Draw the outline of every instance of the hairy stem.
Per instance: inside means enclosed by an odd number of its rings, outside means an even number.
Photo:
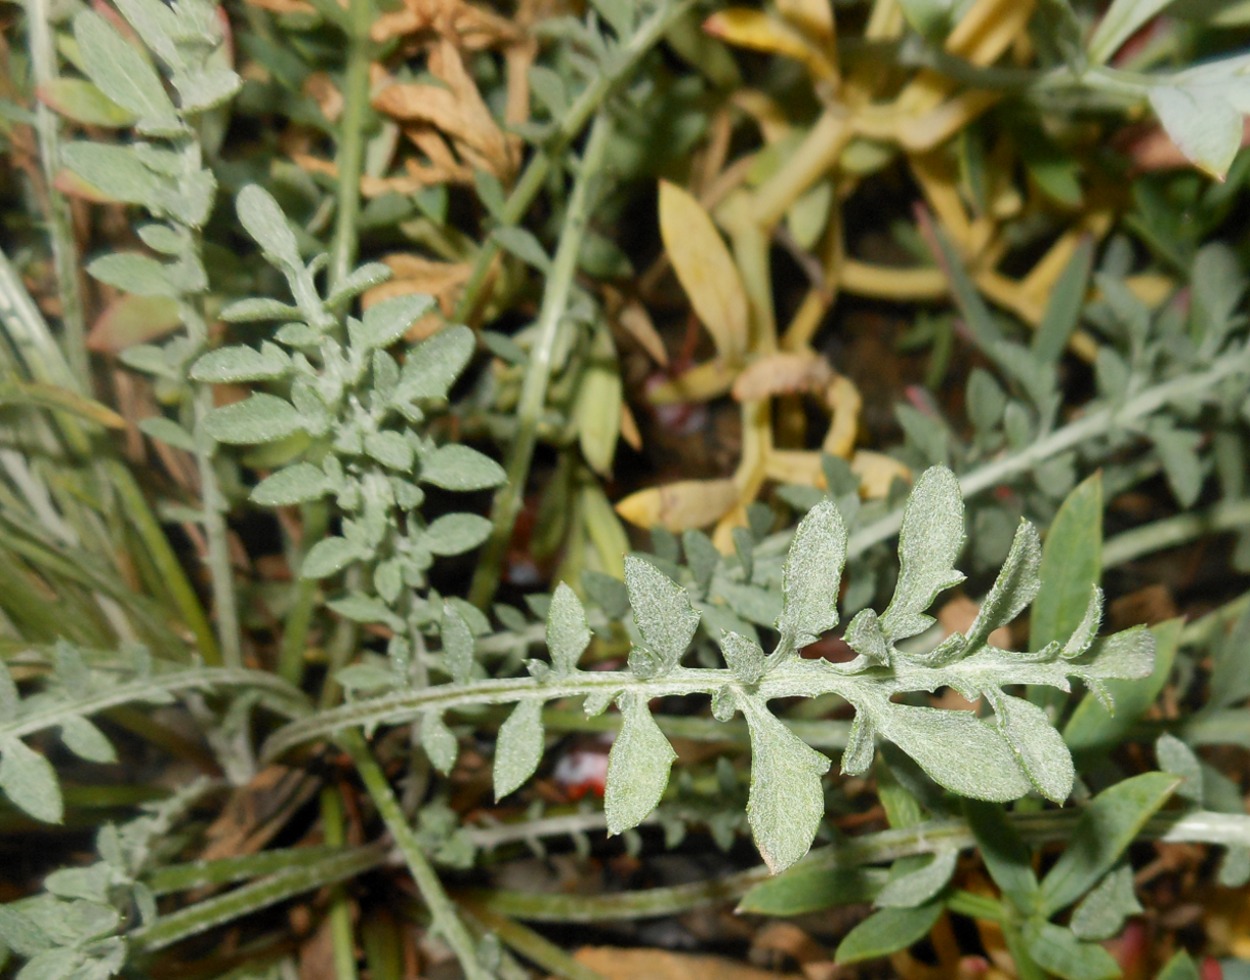
[[[368,792],[401,852],[411,872],[436,929],[452,948],[469,980],[490,980],[477,957],[474,940],[459,917],[437,874],[425,855],[381,768],[360,733],[352,729],[339,735],[339,743],[351,756]]]
[[[565,222],[544,295],[517,410],[518,429],[510,450],[506,467],[507,481],[497,493],[491,515],[493,527],[475,573],[469,599],[483,609],[489,604],[497,588],[505,554],[522,501],[537,440],[537,430],[546,399],[562,322],[568,303],[591,205],[591,185],[599,183],[611,130],[610,117],[602,113],[593,124],[566,212]]]

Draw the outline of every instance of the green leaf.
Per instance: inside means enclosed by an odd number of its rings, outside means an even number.
[[[1172,2],[1172,0],[1114,0],[1102,17],[1088,43],[1087,50],[1091,63],[1097,65],[1105,64],[1131,36]]]
[[[20,739],[9,737],[0,741],[0,788],[17,807],[38,820],[49,823],[61,823],[63,818],[63,804],[61,792],[54,769],[45,757],[26,746]]]
[[[101,730],[86,718],[72,716],[66,718],[61,724],[60,734],[62,742],[76,755],[88,761],[104,764],[117,762],[116,750]]]
[[[301,462],[280,469],[258,483],[250,493],[250,499],[259,505],[272,507],[287,506],[319,499],[330,491],[329,483],[321,468],[309,463]]]
[[[180,292],[171,279],[170,267],[149,257],[136,253],[119,252],[97,258],[87,265],[87,272],[98,280],[124,291],[138,295],[176,297]]]
[[[763,674],[766,661],[765,653],[755,639],[732,631],[722,631],[719,643],[727,665],[741,683],[747,686],[755,685]]]
[[[1122,976],[1119,964],[1101,945],[1081,941],[1069,930],[1049,922],[1033,920],[1024,925],[1023,938],[1028,952],[1038,966],[1065,980],[1114,980]]]
[[[407,473],[413,468],[415,457],[415,449],[403,432],[390,430],[371,432],[364,438],[364,448],[367,455],[391,469],[401,473]]]
[[[963,505],[957,478],[945,467],[934,467],[925,471],[917,481],[908,499],[900,532],[899,551],[900,572],[891,603],[879,620],[884,637],[891,643],[923,632],[935,620],[924,613],[940,592],[963,581],[964,576],[954,568],[954,562],[962,547],[964,536]]]
[[[546,640],[552,665],[558,676],[566,676],[576,670],[578,661],[591,639],[582,604],[573,589],[563,582],[557,586],[548,610],[546,626]]]
[[[409,402],[419,400],[441,400],[446,398],[451,387],[464,369],[473,352],[475,343],[473,332],[464,326],[449,326],[435,334],[410,352],[402,370],[400,380],[391,398],[395,402]]]
[[[1149,435],[1157,451],[1170,487],[1178,503],[1186,510],[1196,504],[1206,471],[1198,450],[1202,442],[1202,435],[1198,432],[1177,428],[1167,423],[1150,427]]]
[[[495,795],[497,801],[515,791],[531,777],[537,767],[542,755],[544,730],[541,718],[542,702],[537,700],[520,701],[499,729],[493,771]]]
[[[976,839],[980,855],[990,875],[1005,897],[1022,913],[1032,912],[1039,889],[1039,884],[1032,866],[1032,855],[1000,805],[972,800],[963,800],[965,817]]]
[[[196,361],[190,373],[192,380],[210,383],[234,383],[246,381],[275,379],[285,376],[291,368],[291,359],[278,345],[265,341],[259,350],[247,346],[237,345],[220,348],[206,353]]]
[[[490,535],[491,522],[480,515],[465,513],[453,513],[439,517],[428,526],[421,538],[422,542],[432,554],[441,556],[461,554],[477,547]]]
[[[299,308],[269,298],[249,298],[233,302],[224,307],[219,314],[222,320],[233,323],[238,322],[254,322],[270,320],[289,320],[301,316]]]
[[[669,781],[670,768],[677,755],[649,712],[646,696],[628,692],[616,699],[622,718],[622,726],[610,750],[605,784],[604,805],[608,834],[615,835],[638,825],[655,809]]]
[[[1000,627],[1008,625],[1035,597],[1040,586],[1038,573],[1041,557],[1041,545],[1036,529],[1023,519],[1019,524],[1007,557],[989,593],[982,602],[981,609],[967,633],[966,650],[970,653],[986,643],[991,633]]]
[[[300,569],[300,577],[304,579],[317,579],[330,576],[363,557],[358,546],[342,537],[329,536],[315,543],[305,557]]]
[[[472,491],[492,488],[501,485],[506,479],[506,474],[499,464],[471,447],[455,444],[449,444],[437,448],[423,459],[419,476],[421,482],[455,491]]]
[[[139,430],[151,438],[165,443],[170,446],[189,452],[197,452],[197,446],[192,435],[171,419],[159,416],[141,420],[138,424]]]
[[[842,570],[846,556],[847,534],[842,518],[832,501],[826,500],[814,507],[800,522],[795,532],[783,570],[783,610],[776,624],[790,650],[796,650],[816,641],[826,631],[838,624],[837,599]]]
[[[751,887],[735,909],[736,913],[781,916],[793,916],[844,905],[871,902],[885,883],[887,872],[873,868],[831,868],[800,865]]]
[[[284,272],[295,273],[303,268],[298,243],[293,230],[284,212],[269,192],[254,183],[242,188],[236,197],[236,212],[243,227],[260,247],[268,260]]]
[[[217,441],[228,444],[262,444],[280,440],[304,429],[303,417],[286,399],[263,393],[255,393],[243,401],[215,409],[206,416],[204,422],[205,430]]]
[[[649,562],[632,555],[625,558],[625,582],[634,616],[635,623],[649,652],[659,658],[660,673],[670,670],[677,665],[692,639],[700,618],[691,604],[686,590],[670,579]]]
[[[1064,738],[1071,750],[1077,754],[1118,744],[1159,695],[1171,671],[1180,637],[1183,620],[1173,619],[1156,625],[1148,631],[1140,627],[1116,633],[1095,643],[1092,663],[1079,668],[1075,662],[1068,670],[1085,679],[1097,681],[1103,690],[1094,689],[1080,701],[1063,730]],[[1113,714],[1099,701],[1099,692],[1115,706]],[[1153,653],[1153,670],[1145,676],[1141,676],[1151,663]],[[1131,680],[1102,679],[1128,676],[1139,678]]]
[[[435,770],[445,776],[450,773],[458,754],[458,743],[455,736],[448,727],[440,714],[434,711],[426,711],[420,715],[420,737],[422,747]]]
[[[1120,932],[1126,919],[1144,911],[1134,892],[1133,872],[1131,866],[1125,863],[1114,868],[1085,897],[1073,912],[1070,925],[1072,932],[1080,939],[1098,941],[1110,939]]]
[[[138,204],[157,214],[164,214],[168,189],[166,180],[151,171],[140,159],[132,147],[108,145],[84,141],[74,141],[63,146],[61,159],[68,168],[105,198],[116,202]]]
[[[327,307],[336,307],[364,292],[391,279],[393,274],[388,266],[380,262],[368,262],[358,267],[331,292],[326,301]]]
[[[875,901],[876,906],[884,908],[912,908],[926,903],[944,889],[955,871],[959,853],[957,849],[948,847],[935,850],[928,862],[915,870],[893,878],[882,888]]]
[[[1198,806],[1203,806],[1203,774],[1201,761],[1191,748],[1175,736],[1165,732],[1155,742],[1155,752],[1160,770],[1182,778],[1184,782],[1175,790],[1178,796],[1191,801]]]
[[[385,602],[377,597],[358,592],[351,592],[346,595],[327,602],[327,607],[336,614],[357,623],[383,623],[394,629],[403,629],[403,621],[392,612]],[[388,674],[393,682],[394,677]]]
[[[1001,732],[1015,753],[1021,767],[1038,792],[1053,802],[1061,805],[1071,793],[1075,777],[1075,766],[1067,746],[1043,709],[1025,699],[999,694],[991,699]]]
[[[38,91],[39,99],[61,115],[74,122],[87,126],[98,126],[108,128],[125,128],[133,125],[137,117],[110,99],[95,85],[87,80],[69,77],[56,77],[40,85]]]
[[[881,733],[914,759],[929,776],[942,786],[964,797],[1001,802],[1017,799],[1029,792],[1030,784],[1021,771],[1011,747],[996,729],[982,722],[972,712],[896,704],[890,704],[873,718]]]
[[[1115,865],[1146,822],[1171,796],[1181,781],[1176,776],[1150,771],[1120,782],[1102,791],[1085,807],[1064,851],[1042,882],[1040,910],[1047,919],[1085,894]]]
[[[363,313],[361,338],[369,349],[384,349],[403,337],[416,320],[428,313],[434,305],[433,297],[421,294],[409,294],[394,297],[371,306]]]
[[[1172,77],[1174,84],[1153,84],[1148,91],[1148,98],[1151,106],[1167,134],[1186,157],[1199,168],[1218,180],[1223,180],[1240,146],[1242,133],[1242,114],[1229,98],[1229,90],[1238,84],[1233,78],[1215,78],[1199,81],[1184,73]]]
[[[756,846],[771,872],[776,873],[792,865],[808,852],[825,813],[825,802],[821,778],[830,768],[830,760],[806,744],[769,712],[765,703],[756,697],[743,696],[739,700],[748,723],[752,754],[751,777],[747,813]]]
[[[492,235],[502,248],[544,274],[550,274],[552,266],[551,260],[537,238],[528,230],[515,226],[500,226],[493,231]]]
[[[1168,961],[1157,975],[1155,980],[1201,980],[1201,974],[1197,966],[1187,952],[1183,949],[1176,952]]]
[[[86,74],[110,100],[135,115],[139,132],[166,135],[177,133],[182,129],[182,123],[154,67],[135,47],[122,38],[118,31],[101,16],[93,11],[85,9],[74,18],[73,30],[79,54]]]
[[[1040,361],[1050,363],[1057,361],[1078,325],[1088,288],[1094,249],[1092,240],[1086,237],[1078,245],[1055,284],[1032,342],[1033,355]]]
[[[929,934],[944,910],[944,903],[938,899],[914,908],[889,908],[880,910],[854,927],[841,942],[835,954],[835,963],[848,964],[882,957],[906,948]]]
[[[441,635],[444,655],[453,681],[458,684],[466,684],[470,682],[475,662],[475,643],[472,631],[463,615],[455,605],[445,601],[443,605]]]

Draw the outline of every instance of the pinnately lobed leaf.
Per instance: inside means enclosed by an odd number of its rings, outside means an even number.
[[[830,760],[803,742],[769,712],[764,702],[754,697],[744,696],[740,700],[749,728],[752,753],[751,781],[747,811],[757,849],[772,872],[776,873],[792,865],[808,852],[825,813],[825,802],[821,778],[830,767]]]
[[[847,533],[840,514],[832,501],[824,500],[812,509],[798,525],[783,570],[783,611],[776,626],[795,651],[817,640],[822,633],[838,624],[837,601],[840,580],[846,555]]]
[[[899,575],[892,601],[878,621],[889,643],[922,633],[934,620],[925,613],[940,592],[963,581],[964,576],[953,567],[964,540],[964,510],[957,477],[946,467],[931,467],[916,482],[906,505],[899,541]]]
[[[685,590],[644,559],[629,555],[625,560],[625,582],[637,627],[648,649],[660,658],[663,671],[676,666],[689,644],[698,625],[699,615],[694,609]]]
[[[610,751],[604,793],[604,807],[609,834],[615,835],[636,826],[653,811],[663,794],[676,753],[652,717],[645,697],[632,693],[622,694],[617,702],[622,714],[622,726]]]

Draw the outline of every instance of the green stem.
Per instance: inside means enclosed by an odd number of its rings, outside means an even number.
[[[146,876],[146,883],[157,896],[186,890],[213,887],[254,879],[282,871],[294,866],[301,866],[346,852],[342,847],[317,846],[278,849],[210,860],[202,860],[156,868]]]
[[[294,865],[263,879],[164,916],[132,933],[129,937],[133,945],[146,952],[158,950],[304,892],[354,878],[387,862],[385,849],[374,845],[337,853],[309,863]]]
[[[1018,451],[965,474],[960,480],[961,494],[967,499],[1035,468],[1048,459],[1079,446],[1086,441],[1102,437],[1138,422],[1159,411],[1179,402],[1206,395],[1218,389],[1224,379],[1247,370],[1250,364],[1246,348],[1226,352],[1207,370],[1187,374],[1149,387],[1119,404],[1096,409]],[[896,535],[902,524],[903,510],[899,509],[852,533],[848,545],[848,558],[858,556],[873,546]]]
[[[753,886],[773,877],[763,865],[717,879],[683,885],[598,896],[525,893],[500,889],[468,892],[469,900],[502,914],[530,921],[583,923],[670,916],[693,908],[738,900]],[[909,827],[889,829],[817,849],[791,869],[846,869],[875,864],[886,864],[903,857],[926,854],[951,847],[963,850],[978,847],[975,836],[963,819],[933,820]],[[1173,811],[1154,815],[1143,827],[1141,838],[1169,842],[1203,843],[1227,846],[1250,846],[1250,816],[1197,811],[1184,814]],[[1037,844],[1069,840],[1084,810],[1081,806],[1008,816],[1026,843]]]
[[[336,223],[330,252],[328,283],[330,293],[347,278],[355,264],[358,247],[358,219],[360,207],[360,183],[365,152],[365,128],[369,111],[370,30],[374,16],[373,0],[350,0],[347,59],[343,87],[344,104],[338,133]]]
[[[694,6],[694,0],[677,0],[661,6],[645,21],[612,62],[611,70],[596,78],[577,97],[542,150],[531,158],[504,206],[499,221],[505,227],[517,224],[527,212],[546,181],[553,164],[563,159],[564,151],[614,90],[631,75],[641,59],[663,36],[677,19]],[[499,243],[492,236],[480,246],[464,290],[452,316],[453,322],[467,322],[477,308],[491,263],[499,250]]]
[[[320,581],[300,578],[295,587],[295,597],[291,608],[286,617],[279,648],[278,673],[284,680],[298,687],[302,682],[308,637],[320,592]],[[303,552],[325,536],[329,527],[329,513],[327,504],[322,500],[303,506]]]
[[[339,980],[357,980],[354,928],[351,916],[351,902],[341,886],[335,885],[330,890],[330,907],[328,913],[333,950],[334,976]],[[325,787],[320,794],[323,833],[327,845],[342,847],[345,843],[342,803],[336,787]]]
[[[518,429],[509,454],[506,468],[507,480],[497,494],[492,511],[493,528],[475,573],[470,593],[470,601],[483,608],[489,604],[498,585],[503,562],[526,486],[537,438],[538,424],[545,404],[562,322],[570,295],[591,204],[591,187],[599,183],[611,131],[610,117],[605,113],[599,115],[592,126],[575,185],[568,203],[564,225],[544,295],[517,409]]]
[[[85,320],[77,249],[72,224],[69,199],[52,188],[60,156],[60,130],[57,115],[40,99],[36,99],[34,107],[35,127],[40,147],[40,158],[47,196],[47,219],[64,331],[62,341],[66,357],[82,391],[88,394],[91,390],[90,367],[87,353]],[[59,75],[51,28],[54,19],[48,0],[27,0],[27,31],[34,83],[40,87],[54,80]]]
[[[459,917],[436,872],[427,859],[406,815],[401,809],[381,768],[359,731],[351,730],[340,734],[339,742],[352,758],[368,792],[406,861],[432,920],[434,927],[453,950],[469,980],[489,980],[489,976],[477,958],[474,940]]]
[[[1228,531],[1243,530],[1250,525],[1250,500],[1224,500],[1201,512],[1180,514],[1123,532],[1107,540],[1103,546],[1103,567],[1112,567],[1129,562],[1144,555],[1180,545],[1199,537]]]

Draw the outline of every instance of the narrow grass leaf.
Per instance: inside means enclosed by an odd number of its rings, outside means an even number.
[[[835,868],[798,866],[751,887],[735,908],[737,913],[779,916],[790,916],[825,910],[836,906],[872,902],[885,883],[888,873],[882,869],[868,868]]]
[[[1008,819],[1002,805],[967,799],[963,801],[964,815],[976,839],[980,854],[991,877],[1007,899],[1023,914],[1031,911],[1039,892],[1039,884],[1032,866],[1032,853]]]

